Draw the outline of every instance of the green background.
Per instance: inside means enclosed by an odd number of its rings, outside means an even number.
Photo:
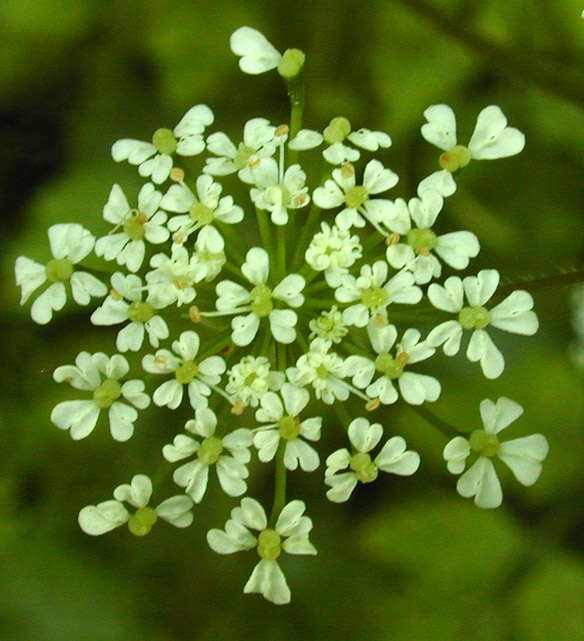
[[[290,496],[304,499],[315,524],[311,537],[319,556],[286,558],[282,564],[292,591],[292,604],[281,608],[240,592],[256,559],[252,553],[221,557],[208,550],[204,532],[222,526],[234,501],[222,496],[215,483],[195,513],[195,524],[186,531],[161,525],[143,540],[131,536],[124,527],[96,540],[83,534],[75,523],[79,507],[109,498],[113,488],[138,472],[152,473],[159,463],[161,446],[177,431],[156,411],[139,421],[135,439],[116,445],[103,428],[77,443],[53,426],[48,419],[52,406],[73,396],[50,378],[54,367],[71,362],[81,349],[111,351],[111,338],[87,332],[86,312],[68,308],[48,327],[37,327],[19,304],[12,267],[18,254],[46,261],[46,228],[54,223],[78,221],[95,230],[112,184],[118,180],[130,192],[140,184],[135,169],[111,161],[110,144],[120,137],[146,138],[156,127],[173,125],[191,105],[203,102],[214,108],[214,127],[238,138],[243,121],[261,115],[277,123],[287,120],[287,100],[276,73],[244,77],[228,47],[229,34],[244,23],[262,31],[277,48],[298,47],[307,52],[307,105],[305,126],[321,130],[334,115],[346,115],[355,126],[390,132],[394,144],[379,157],[401,177],[391,196],[412,197],[417,182],[436,168],[437,151],[418,136],[427,105],[448,102],[457,114],[460,141],[468,140],[480,108],[498,103],[511,122],[526,133],[526,150],[515,158],[470,164],[445,210],[450,229],[470,229],[478,235],[482,249],[468,273],[496,266],[507,280],[556,274],[582,265],[584,179],[584,23],[581,3],[571,0],[537,3],[526,0],[334,1],[252,3],[187,1],[7,0],[0,11],[0,188],[2,195],[2,337],[0,529],[0,636],[10,641],[172,641],[180,639],[339,639],[569,641],[584,638],[583,480],[582,379],[568,357],[572,338],[568,288],[554,287],[534,294],[541,327],[535,338],[496,333],[508,364],[501,378],[489,382],[463,356],[431,363],[444,391],[433,409],[442,418],[467,429],[479,427],[478,403],[484,398],[511,397],[526,409],[508,436],[545,432],[552,448],[536,486],[524,489],[503,471],[504,505],[496,511],[482,511],[455,493],[455,481],[440,458],[445,438],[403,404],[387,409],[384,421],[387,431],[402,434],[423,459],[421,470],[411,478],[387,477],[357,491],[348,505],[334,505],[326,501],[320,472],[289,475]],[[269,498],[272,486],[269,467],[256,465],[249,495]],[[322,459],[340,442],[335,436],[321,441]]]

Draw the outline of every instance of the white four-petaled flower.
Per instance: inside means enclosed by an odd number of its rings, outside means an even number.
[[[242,428],[237,429],[222,437],[216,436],[217,419],[215,413],[208,408],[196,409],[195,418],[187,421],[185,429],[202,439],[201,441],[184,434],[177,435],[172,444],[165,445],[163,449],[164,459],[174,462],[196,455],[194,459],[177,468],[172,477],[177,485],[185,488],[185,492],[197,503],[201,502],[207,488],[209,469],[214,464],[222,488],[229,496],[240,496],[248,489],[245,480],[248,476],[247,465],[251,457],[249,449],[253,436],[250,430]]]
[[[162,128],[155,131],[152,138],[152,143],[133,139],[121,139],[115,142],[112,148],[112,157],[117,162],[126,160],[133,165],[138,165],[139,174],[144,177],[150,177],[154,183],[160,184],[167,180],[173,165],[172,155],[176,153],[183,156],[193,156],[202,152],[206,146],[203,137],[204,129],[213,122],[214,118],[212,111],[208,106],[200,104],[190,108],[173,130]]]
[[[161,192],[157,191],[151,183],[146,183],[141,189],[138,195],[138,206],[135,210],[131,208],[121,188],[117,184],[112,187],[108,201],[104,207],[103,214],[104,219],[115,225],[109,234],[97,240],[95,247],[96,255],[101,256],[108,261],[115,260],[120,265],[126,265],[130,271],[135,272],[141,267],[145,255],[146,241],[152,244],[159,244],[167,240],[169,236],[169,231],[164,225],[167,220],[167,214],[159,209],[162,197]]]
[[[145,371],[155,374],[174,374],[174,378],[163,383],[154,391],[153,400],[157,406],[166,406],[174,410],[181,404],[183,397],[183,387],[187,386],[189,400],[192,408],[196,409],[207,406],[207,398],[211,393],[211,386],[217,385],[226,368],[224,359],[216,355],[208,357],[199,362],[195,361],[199,349],[200,341],[198,334],[190,329],[181,333],[180,338],[172,343],[173,353],[165,349],[160,349],[154,354],[146,354],[142,360],[142,365]]]
[[[473,430],[468,439],[461,436],[454,437],[446,446],[443,453],[449,471],[454,474],[459,474],[464,471],[467,458],[473,453],[478,455],[476,461],[457,481],[457,492],[464,497],[473,497],[476,505],[483,508],[496,508],[502,503],[502,490],[491,458],[496,457],[509,467],[517,480],[525,486],[534,485],[542,470],[541,462],[547,457],[549,447],[546,439],[541,433],[502,442],[497,435],[523,413],[523,408],[515,402],[502,396],[495,402],[485,398],[480,404],[480,411],[484,429]]]
[[[319,457],[317,451],[307,443],[304,439],[315,441],[319,439],[322,422],[322,417],[316,417],[300,420],[299,415],[305,408],[309,401],[309,394],[307,390],[285,382],[279,391],[284,403],[275,392],[266,392],[261,399],[261,408],[256,411],[256,420],[268,424],[254,430],[253,444],[258,450],[259,459],[264,463],[273,459],[281,440],[285,441],[284,452],[284,465],[290,470],[296,470],[299,464],[304,471],[313,471],[319,466]]]
[[[444,353],[449,356],[454,356],[459,351],[463,330],[473,330],[466,353],[467,358],[473,362],[479,361],[484,375],[488,378],[497,378],[504,370],[504,357],[491,339],[485,328],[489,325],[508,332],[526,335],[534,335],[538,328],[537,316],[532,310],[534,300],[528,292],[521,290],[513,291],[501,302],[490,310],[484,307],[496,291],[499,281],[499,273],[495,270],[480,270],[477,276],[468,276],[462,280],[455,276],[450,277],[444,282],[444,286],[433,283],[428,287],[428,298],[435,307],[444,311],[458,314],[457,320],[446,321],[433,329],[427,337],[427,342],[434,347],[442,345]],[[464,295],[470,305],[464,307]]]
[[[373,461],[369,452],[377,446],[383,436],[383,429],[380,423],[370,424],[367,419],[360,417],[353,420],[348,427],[348,435],[354,450],[353,454],[346,448],[339,449],[332,453],[326,460],[325,483],[331,487],[326,494],[328,499],[334,502],[342,502],[347,501],[358,483],[371,483],[377,478],[379,470],[386,472],[403,476],[412,475],[418,469],[420,462],[420,457],[418,453],[406,449],[406,442],[402,437],[396,436],[389,439]],[[340,472],[349,467],[350,471]]]
[[[256,247],[247,252],[245,261],[241,268],[242,274],[255,286],[249,291],[237,283],[229,280],[221,281],[216,288],[217,295],[216,308],[221,315],[236,315],[231,324],[232,328],[232,339],[235,344],[241,346],[249,345],[256,336],[262,318],[268,317],[272,335],[276,341],[287,344],[292,343],[296,335],[295,327],[298,315],[290,309],[274,309],[274,299],[292,307],[300,307],[304,301],[302,293],[305,283],[304,278],[297,274],[289,274],[272,289],[267,284],[269,273],[269,256],[265,249]],[[245,316],[237,315],[240,312],[250,312]],[[215,315],[218,313],[212,312],[206,315]]]
[[[518,129],[507,126],[507,120],[500,108],[495,105],[487,106],[479,113],[474,131],[467,146],[457,145],[455,114],[450,106],[443,104],[429,106],[423,113],[428,122],[422,126],[421,131],[422,135],[427,141],[444,150],[441,159],[441,166],[449,171],[454,171],[467,165],[470,159],[493,159],[511,156],[518,153],[523,149],[525,142],[525,137]]]
[[[133,476],[130,484],[122,484],[114,489],[114,500],[105,501],[95,505],[86,506],[79,511],[78,521],[81,528],[86,534],[97,536],[108,532],[126,523],[131,533],[137,536],[143,536],[149,533],[152,527],[159,517],[176,527],[182,528],[187,527],[193,522],[193,516],[191,510],[194,502],[186,495],[177,495],[165,500],[155,508],[148,507],[153,489],[151,480],[147,475],[139,474]],[[127,503],[135,509],[134,513],[130,514],[122,502]]]
[[[77,223],[51,225],[48,230],[49,243],[53,258],[45,266],[23,256],[18,257],[15,264],[15,276],[17,285],[21,287],[22,293],[20,303],[24,304],[35,290],[49,280],[50,286],[32,303],[31,316],[35,322],[43,325],[49,323],[55,311],[59,311],[64,307],[67,297],[65,283],[69,281],[73,298],[79,305],[87,305],[92,297],[105,295],[108,289],[101,281],[87,272],[75,270],[74,266],[86,257],[94,247],[95,237],[87,230]]]
[[[92,399],[60,402],[51,412],[51,420],[58,428],[70,430],[71,437],[76,440],[84,439],[93,431],[102,409],[107,409],[111,435],[116,441],[127,441],[134,433],[134,421],[139,417],[135,408],[144,409],[150,404],[150,397],[144,393],[145,386],[143,381],[136,379],[119,382],[129,372],[129,365],[125,357],[115,353],[111,358],[103,353],[90,354],[82,351],[77,357],[74,365],[67,365],[56,368],[52,377],[58,382],[68,382],[76,389],[93,392]],[[120,397],[129,403],[121,402]]]
[[[281,511],[273,528],[268,527],[268,521],[264,510],[260,503],[252,498],[246,497],[241,500],[240,505],[231,511],[231,518],[227,522],[224,530],[212,529],[207,534],[207,540],[210,547],[219,554],[227,554],[256,548],[261,560],[256,565],[244,588],[244,593],[260,593],[268,600],[276,604],[284,604],[290,602],[291,594],[284,575],[277,561],[282,551],[292,554],[317,554],[316,550],[307,537],[312,527],[312,520],[303,514],[305,510],[305,502],[298,500],[290,501]],[[259,531],[258,535],[253,534],[250,530]]]

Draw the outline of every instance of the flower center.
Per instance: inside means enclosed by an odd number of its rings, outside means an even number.
[[[340,143],[351,133],[351,125],[348,119],[344,117],[335,117],[330,122],[323,132],[324,139],[328,144]]]
[[[500,446],[499,440],[495,434],[488,433],[481,429],[476,429],[471,433],[470,442],[471,449],[481,455],[488,457],[492,457],[498,453]]]
[[[357,185],[353,187],[346,193],[345,198],[345,202],[348,208],[358,209],[361,206],[367,201],[369,196],[368,192],[364,186]]]
[[[286,415],[280,419],[278,423],[278,427],[281,437],[286,440],[290,441],[296,439],[300,433],[300,426],[298,418]]]
[[[131,216],[124,222],[123,229],[126,234],[134,241],[143,239],[145,234],[144,225],[147,221],[147,217],[141,212],[133,212]]]
[[[202,226],[212,223],[214,218],[212,209],[201,203],[194,203],[189,210],[189,214],[192,220],[198,223]]]
[[[136,536],[144,536],[149,533],[158,518],[158,516],[155,509],[146,506],[138,509],[134,515],[130,516],[128,523],[129,531]]]
[[[479,306],[475,307],[464,307],[459,313],[458,321],[464,329],[481,329],[487,326],[490,321],[490,312],[484,307]]]
[[[385,376],[390,379],[398,379],[402,374],[407,361],[407,354],[403,353],[399,355],[394,359],[388,352],[377,356],[375,363],[376,370]]]
[[[131,321],[140,323],[144,323],[150,320],[154,316],[155,312],[152,306],[145,302],[134,302],[130,304],[128,312],[128,316]]]
[[[469,164],[471,157],[470,151],[464,145],[457,145],[450,150],[444,152],[440,155],[439,162],[440,166],[447,171],[452,172],[464,167]]]
[[[116,379],[105,379],[102,384],[95,389],[93,395],[93,400],[100,409],[109,408],[121,395],[121,385]]]
[[[318,377],[322,379],[326,379],[329,375],[329,371],[327,367],[323,364],[320,364],[316,369],[316,373]]]
[[[414,228],[407,234],[407,242],[414,250],[418,254],[428,255],[432,249],[436,248],[437,242],[437,238],[435,233],[431,229],[427,228],[420,229]]]
[[[237,152],[233,161],[237,169],[241,169],[245,167],[250,159],[255,153],[254,149],[245,145],[244,143],[240,143],[238,147]]]
[[[152,142],[161,154],[171,154],[175,152],[177,147],[177,141],[172,131],[167,128],[160,128],[155,131],[152,138]]]
[[[359,452],[351,457],[350,466],[352,470],[354,470],[357,476],[362,483],[368,483],[374,481],[378,475],[378,467],[373,463],[369,454],[363,452]]]
[[[258,537],[258,555],[263,559],[272,561],[277,559],[281,552],[281,537],[275,530],[267,528],[263,530]]]
[[[47,279],[52,282],[64,281],[69,279],[73,272],[73,263],[67,259],[53,259],[46,264],[45,269]]]
[[[273,304],[271,299],[272,293],[271,289],[265,285],[256,285],[251,291],[251,309],[252,313],[261,318],[269,315],[273,309]]]
[[[219,438],[213,436],[209,436],[203,440],[201,447],[197,450],[197,455],[203,464],[210,465],[217,462],[223,449],[222,440]]]
[[[388,295],[384,288],[378,286],[374,286],[363,290],[361,297],[361,301],[367,308],[372,309],[384,306],[388,298]]]
[[[175,377],[178,382],[182,384],[190,384],[194,380],[198,373],[198,365],[193,361],[185,361],[176,369],[175,373]]]

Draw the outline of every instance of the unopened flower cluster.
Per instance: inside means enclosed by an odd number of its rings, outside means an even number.
[[[417,472],[421,458],[391,426],[388,407],[399,402],[418,406],[436,401],[442,392],[440,380],[428,373],[430,360],[456,356],[463,346],[468,360],[478,364],[477,376],[493,379],[502,375],[506,362],[496,343],[498,331],[530,336],[539,329],[531,295],[522,290],[499,296],[500,275],[496,269],[466,272],[481,246],[472,230],[441,231],[459,171],[470,162],[515,155],[524,147],[524,134],[509,125],[499,106],[487,106],[480,112],[470,141],[459,144],[453,110],[442,103],[425,110],[421,136],[441,150],[440,169],[420,179],[415,195],[406,200],[395,194],[398,176],[373,154],[392,145],[386,132],[353,127],[345,117],[335,117],[320,131],[300,127],[303,53],[293,48],[281,54],[256,30],[243,26],[232,35],[231,46],[244,72],[254,74],[276,69],[287,82],[292,104],[291,125],[274,123],[262,116],[249,119],[235,139],[214,128],[215,113],[204,103],[192,106],[173,128],[159,128],[149,141],[121,138],[112,147],[113,160],[134,165],[144,182],[137,194],[113,184],[102,211],[109,230],[98,236],[78,223],[59,223],[48,228],[49,250],[43,263],[21,256],[16,261],[16,279],[35,322],[47,325],[69,300],[88,308],[91,325],[112,328],[109,353],[80,351],[73,364],[57,367],[53,378],[77,390],[52,410],[51,421],[76,439],[87,438],[96,427],[109,430],[114,440],[126,441],[144,425],[149,404],[166,408],[175,436],[160,449],[180,493],[151,507],[152,481],[142,473],[114,490],[112,499],[82,508],[78,523],[87,534],[100,535],[124,524],[136,535],[145,535],[160,518],[177,527],[188,527],[214,478],[229,497],[242,497],[222,529],[212,528],[206,537],[211,548],[221,554],[256,549],[259,559],[243,591],[259,592],[274,603],[288,603],[291,594],[279,563],[281,554],[317,554],[309,538],[312,526],[304,501],[284,495],[286,473],[317,473],[331,502],[346,502],[361,484],[373,483],[380,473],[408,476]],[[482,427],[462,433],[448,442],[443,453],[449,472],[460,475],[456,490],[485,509],[499,506],[503,496],[493,463],[504,462],[523,485],[535,483],[548,449],[542,434],[500,442],[499,433],[523,412],[517,403],[504,397],[480,403]],[[275,496],[271,516],[248,492],[248,478],[257,461],[275,466]],[[346,446],[330,453],[320,446],[322,432],[346,431]],[[325,178],[308,177],[302,159],[318,155]],[[104,260],[103,272],[85,266],[97,257]]]

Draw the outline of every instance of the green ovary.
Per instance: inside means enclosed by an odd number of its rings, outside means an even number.
[[[128,525],[129,531],[136,536],[144,536],[150,532],[158,517],[156,511],[150,507],[144,507],[137,510],[136,513],[129,518]]]
[[[51,282],[56,282],[68,280],[71,276],[73,272],[73,263],[67,259],[53,259],[46,264],[45,269],[47,279]]]
[[[263,559],[268,560],[275,560],[280,556],[281,550],[281,537],[274,529],[265,529],[258,535],[258,545],[257,547],[259,556]]]
[[[147,220],[146,216],[140,213],[136,213],[130,217],[124,222],[123,229],[126,234],[134,241],[143,239],[145,234],[144,224]]]
[[[101,409],[108,408],[122,395],[120,383],[114,379],[105,379],[103,383],[94,390],[93,397],[94,403]]]
[[[376,286],[378,287],[371,287],[364,290],[361,295],[361,302],[369,309],[375,309],[384,306],[388,298],[388,295],[384,288]]]
[[[198,458],[206,465],[210,465],[216,463],[220,456],[223,449],[222,440],[214,436],[210,436],[205,438],[197,452]]]
[[[198,223],[202,226],[212,223],[214,218],[213,214],[213,210],[201,203],[195,203],[190,207],[189,214],[192,220]]]
[[[285,78],[293,78],[299,74],[304,64],[306,56],[305,56],[304,52],[299,49],[287,49],[284,53],[277,69],[280,75]]]
[[[363,483],[368,483],[374,481],[378,475],[378,467],[373,463],[369,454],[363,452],[359,452],[351,457],[350,466],[352,470],[356,473],[359,480]]]
[[[361,186],[355,186],[349,190],[345,196],[345,203],[348,208],[357,209],[367,202],[369,196],[368,192],[365,187]]]
[[[251,312],[260,318],[268,316],[273,309],[273,304],[271,299],[272,293],[271,289],[265,285],[258,285],[251,290]]]
[[[479,306],[475,307],[464,307],[459,313],[458,321],[464,329],[482,329],[488,325],[490,321],[490,312],[484,307]]]
[[[323,132],[324,140],[329,144],[340,143],[351,133],[351,125],[348,119],[341,117],[335,117],[330,122]]]
[[[189,384],[194,380],[198,373],[198,365],[193,361],[186,361],[180,365],[175,372],[175,377],[178,382],[182,384]]]
[[[434,232],[428,228],[423,229],[411,229],[407,236],[407,242],[417,253],[427,253],[436,247],[437,243],[437,238]]]
[[[484,456],[489,457],[495,456],[498,453],[500,446],[497,436],[494,434],[490,434],[481,429],[477,429],[472,432],[470,438],[470,446],[472,450]]]
[[[440,155],[439,163],[442,168],[450,172],[453,172],[468,165],[471,159],[471,154],[467,147],[462,145],[458,145],[447,151],[446,151]]]
[[[161,154],[171,154],[175,152],[177,147],[177,141],[172,131],[167,128],[158,128],[153,135],[152,142]]]
[[[155,312],[153,308],[150,304],[143,302],[134,302],[130,304],[128,312],[128,316],[131,321],[141,323],[145,323],[151,319],[154,316]]]
[[[279,420],[278,425],[279,432],[282,438],[289,441],[295,439],[299,436],[300,432],[300,427],[298,419],[289,415],[285,415]]]
[[[241,169],[246,166],[251,156],[255,153],[254,149],[247,146],[242,143],[240,143],[238,147],[237,152],[233,161],[234,164],[237,169]]]
[[[404,365],[395,359],[388,353],[384,353],[379,355],[376,359],[375,364],[376,370],[385,376],[390,379],[397,379],[403,374]]]

